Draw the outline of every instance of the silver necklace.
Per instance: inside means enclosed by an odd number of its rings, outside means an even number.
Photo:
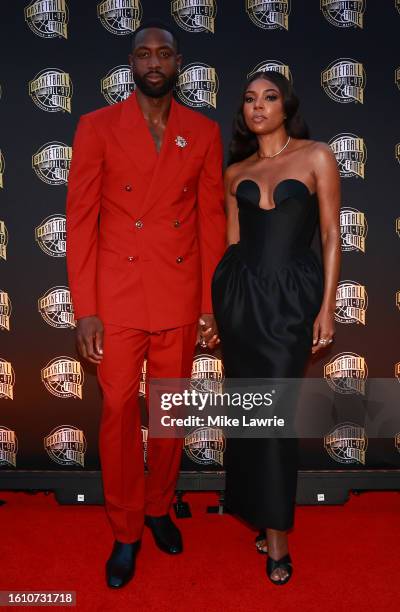
[[[279,151],[272,155],[264,155],[259,153],[259,150],[257,150],[257,155],[259,158],[260,159],[268,159],[273,158],[281,153],[288,145],[291,139],[291,137],[289,136],[287,141],[285,144]]]

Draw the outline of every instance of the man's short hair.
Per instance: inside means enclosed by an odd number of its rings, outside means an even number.
[[[144,22],[136,29],[133,35],[132,40],[132,47],[134,50],[136,43],[136,37],[138,33],[146,29],[153,28],[164,30],[168,32],[172,35],[175,45],[177,53],[180,53],[180,41],[178,36],[175,30],[170,26],[164,22],[160,20],[156,19],[152,19]]]

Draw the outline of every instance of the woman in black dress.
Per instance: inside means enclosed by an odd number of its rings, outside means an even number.
[[[298,112],[298,100],[289,81],[277,72],[258,72],[248,80],[235,122],[228,169],[225,174],[228,240],[228,248],[215,271],[212,290],[215,317],[219,332],[226,376],[230,378],[302,378],[309,356],[333,342],[335,297],[340,265],[340,231],[339,227],[340,181],[336,160],[328,145],[308,139],[307,129]],[[292,574],[291,558],[288,552],[287,530],[293,526],[297,478],[297,440],[293,438],[258,438],[254,439],[228,439],[226,455],[226,507],[264,532],[268,544],[267,575],[276,584],[285,584]],[[319,220],[323,266],[310,246]]]

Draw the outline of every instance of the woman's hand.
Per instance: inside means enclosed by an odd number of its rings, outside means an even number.
[[[315,320],[313,328],[313,339],[312,354],[316,353],[323,348],[327,347],[333,342],[334,330],[334,311],[326,308],[322,308]]]

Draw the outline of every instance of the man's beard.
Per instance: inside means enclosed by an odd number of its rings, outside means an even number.
[[[173,75],[172,77],[163,79],[161,83],[156,85],[148,82],[146,79],[134,73],[133,72],[133,76],[135,83],[136,87],[145,95],[152,98],[160,98],[172,91],[175,85],[177,78],[177,74]]]

